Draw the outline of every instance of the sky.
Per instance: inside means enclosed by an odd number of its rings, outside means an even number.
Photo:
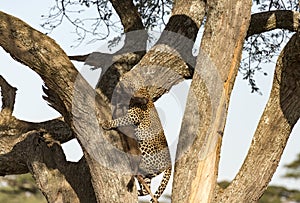
[[[246,155],[258,122],[269,96],[273,77],[274,68],[274,64],[264,66],[264,72],[268,72],[268,77],[258,73],[255,77],[257,84],[264,95],[252,94],[249,86],[246,81],[242,80],[241,74],[238,76],[232,93],[223,141],[222,148],[219,172],[219,180],[232,180],[241,166]],[[46,102],[42,99],[42,87],[43,83],[39,76],[28,68],[16,62],[0,47],[0,74],[13,86],[18,88],[14,114],[17,118],[29,121],[38,122],[55,118],[60,115],[48,106]],[[176,144],[180,128],[180,123],[183,115],[185,102],[189,86],[189,82],[184,82],[172,89],[169,94],[164,96],[155,103],[157,107],[164,127],[168,142],[171,146],[171,150],[173,159],[175,154]],[[36,29],[42,32],[46,32],[40,25],[43,21],[40,15],[47,14],[54,1],[48,0],[39,1],[37,0],[18,1],[6,0],[0,0],[0,10],[15,16],[23,20]],[[296,188],[300,189],[299,181],[287,179],[281,177],[285,172],[284,165],[292,161],[296,158],[296,154],[300,152],[299,146],[300,140],[300,127],[299,122],[294,128],[282,157],[278,168],[271,182],[274,185],[281,185],[290,188]],[[86,43],[76,48],[72,48],[71,46],[76,38],[73,27],[65,23],[49,34],[69,55],[78,54],[85,54],[93,51],[103,46],[104,42],[86,45]],[[63,145],[68,159],[72,161],[77,161],[82,155],[80,148],[77,142],[73,140],[69,143]],[[75,63],[78,69],[82,68],[80,63]],[[168,192],[172,191],[169,183]]]

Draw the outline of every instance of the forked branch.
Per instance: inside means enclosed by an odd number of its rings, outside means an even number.
[[[296,32],[282,51],[277,61],[270,98],[266,106],[263,114],[261,118],[254,136],[247,156],[239,172],[233,181],[217,198],[215,202],[232,202],[238,198],[240,202],[255,202],[260,198],[272,177],[277,167],[290,134],[293,128],[300,116],[300,68],[300,38],[299,33]],[[226,194],[236,194],[232,196],[224,195]]]

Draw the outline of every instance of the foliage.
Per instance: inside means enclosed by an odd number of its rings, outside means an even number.
[[[65,20],[74,26],[77,37],[76,41],[79,42],[74,47],[78,46],[86,39],[90,39],[89,44],[98,40],[105,40],[111,37],[108,48],[118,45],[123,35],[123,28],[111,4],[108,0],[56,0],[56,4],[50,9],[49,14],[43,16],[44,20],[42,27],[50,32],[63,23]],[[262,93],[256,83],[255,76],[257,73],[262,73],[267,76],[266,71],[263,71],[263,64],[271,62],[278,56],[283,45],[289,38],[289,31],[278,30],[256,35],[250,37],[245,41],[242,61],[239,70],[242,75],[244,80],[248,81],[251,88],[251,92]],[[161,33],[170,15],[173,3],[173,0],[133,0],[140,14],[143,24],[148,31],[157,31]],[[254,12],[259,12],[275,10],[292,10],[299,11],[299,2],[296,0],[255,0]],[[157,37],[154,33],[149,32],[149,43],[155,42]]]
[[[172,7],[173,1],[171,0],[134,0],[134,2],[137,7],[140,14],[145,27],[149,29],[154,29],[155,27],[159,27],[163,24],[164,25],[166,25],[166,17],[169,16]]]
[[[123,29],[121,25],[120,20],[109,0],[56,0],[56,4],[52,6],[47,15],[41,15],[44,21],[41,25],[46,31],[51,32],[65,21],[66,21],[74,26],[77,37],[76,41],[80,44],[86,39],[93,38],[89,43],[99,40],[105,40],[109,37],[119,35],[114,39],[119,39],[123,33]],[[158,28],[160,31],[165,25],[168,17],[169,17],[173,2],[172,0],[133,0],[139,12],[144,25],[147,30],[152,30]]]
[[[296,190],[290,190],[283,187],[277,186],[269,186],[267,190],[266,190],[264,194],[258,202],[259,203],[273,203],[290,202],[300,202],[300,191]]]
[[[34,180],[30,174],[23,174],[25,175],[9,176],[0,179],[0,202],[15,203],[41,203],[46,202],[45,198],[38,189],[36,185]]]
[[[250,87],[251,85],[252,91],[250,92],[257,92],[261,94],[259,88],[256,84],[254,76],[256,72],[262,72],[267,77],[267,73],[263,71],[262,65],[272,62],[275,57],[279,55],[283,42],[288,38],[286,32],[287,31],[279,30],[268,33],[265,33],[251,36],[244,42],[243,58],[241,62],[241,66],[239,70],[242,74],[244,80],[248,80]]]
[[[296,190],[290,190],[280,186],[269,186],[262,196],[258,202],[259,203],[273,203],[292,202],[300,202],[300,191]],[[229,182],[227,181],[221,181],[220,183],[219,181],[219,186],[224,189],[225,188],[229,185]]]
[[[251,93],[256,92],[262,94],[255,80],[255,74],[258,72],[262,73],[267,77],[267,73],[263,69],[263,65],[274,61],[279,54],[282,48],[291,36],[291,32],[284,30],[276,30],[268,32],[259,34],[251,36],[247,38],[244,44],[243,57],[241,62],[241,66],[239,70],[243,76],[243,79],[248,81],[251,88]],[[260,0],[256,1],[257,5],[253,9],[255,13],[260,12],[276,10],[290,10],[299,11],[299,2],[296,0],[292,1],[288,0],[285,1],[281,0],[265,0],[263,1]]]
[[[300,177],[300,152],[297,156],[297,158],[292,162],[284,166],[288,169],[288,172],[283,176],[287,178],[292,178],[299,179]]]
[[[264,11],[269,10],[267,11],[276,10],[292,10],[299,11],[299,1],[297,0],[285,0],[287,1],[279,0],[258,0],[257,3],[259,5],[258,9],[261,11]]]
[[[267,73],[263,69],[263,65],[274,61],[279,54],[282,48],[291,36],[291,32],[284,30],[276,30],[251,36],[247,38],[244,44],[243,58],[241,62],[241,66],[239,70],[243,76],[243,79],[248,81],[251,88],[251,92],[262,94],[255,80],[255,74],[258,72],[262,73],[267,77]],[[299,11],[299,0],[256,0],[256,6],[254,6],[254,12],[257,13],[257,11],[262,12],[266,11],[279,10],[290,10]]]

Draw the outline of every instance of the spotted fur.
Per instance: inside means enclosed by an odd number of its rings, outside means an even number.
[[[142,175],[143,178],[150,189],[151,179],[156,176],[163,172],[164,172],[163,178],[159,187],[154,196],[157,200],[161,195],[166,187],[171,175],[171,162],[169,150],[162,126],[157,112],[153,102],[150,97],[146,88],[142,88],[135,93],[130,103],[129,109],[126,115],[122,117],[112,120],[103,122],[101,126],[105,129],[110,129],[128,125],[135,125],[135,136],[138,142],[139,148],[141,152],[141,160],[139,164],[138,170],[138,175]],[[148,195],[149,194],[146,190],[141,183],[139,183],[140,187],[138,194],[140,196]],[[152,198],[150,202],[155,202]]]

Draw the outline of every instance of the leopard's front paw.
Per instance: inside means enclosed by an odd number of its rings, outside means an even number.
[[[107,130],[111,129],[111,126],[109,121],[102,121],[100,124],[103,129]]]

